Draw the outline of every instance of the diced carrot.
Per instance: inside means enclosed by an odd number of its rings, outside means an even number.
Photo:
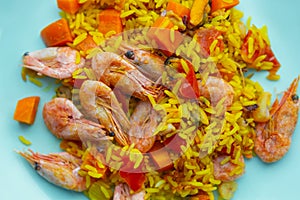
[[[115,31],[116,33],[117,34],[122,32],[123,31],[123,27],[122,22],[120,16],[120,11],[118,11],[114,9],[108,9],[101,11],[99,14],[99,24],[98,28],[99,32],[103,33],[104,34],[108,33],[110,31]]]
[[[166,8],[167,11],[172,11],[176,14],[182,18],[185,17],[183,16],[189,17],[190,13],[190,9],[183,5],[172,0],[169,0]]]
[[[72,42],[74,40],[73,39],[67,20],[62,18],[50,24],[41,31],[41,36],[43,40],[47,47],[59,46],[63,46],[67,44],[68,42]]]
[[[90,35],[89,35],[85,38],[87,39],[85,39],[77,45],[76,46],[77,49],[81,51],[86,51],[93,48],[97,47],[97,45],[93,39],[94,38]]]
[[[80,9],[80,3],[79,5],[78,0],[57,0],[57,4],[58,8],[59,8],[65,12],[67,13],[74,14]]]
[[[173,168],[173,164],[172,159],[171,161],[168,151],[167,153],[167,148],[165,148],[165,147],[162,143],[156,142],[152,148],[150,149],[149,154],[152,159],[157,167],[158,167],[158,171],[163,171],[168,170],[172,168]]]
[[[239,4],[239,0],[212,0],[211,3],[211,12],[217,11],[217,10],[225,8],[223,9],[229,9]]]
[[[34,123],[38,107],[39,101],[40,101],[40,97],[36,96],[31,96],[22,99],[17,102],[16,108],[14,114],[14,120],[18,121],[22,123],[25,123],[30,125]]]
[[[173,24],[168,17],[164,17],[162,16],[157,18],[157,19],[149,30],[147,34],[150,38],[154,39],[157,43],[159,48],[168,56],[172,55],[183,40],[183,37],[180,32],[170,29],[174,26]]]

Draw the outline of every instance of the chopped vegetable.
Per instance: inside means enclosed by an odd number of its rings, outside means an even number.
[[[188,98],[197,98],[200,96],[200,92],[197,81],[195,72],[192,64],[188,61],[183,61],[187,64],[188,68],[188,72],[186,72],[186,82],[183,82],[179,90],[179,91],[183,97]],[[181,65],[180,64],[178,70],[180,73],[184,72],[183,66]]]
[[[60,9],[67,13],[74,14],[80,9],[80,5],[78,1],[79,0],[57,0],[57,4]]]
[[[210,48],[212,44],[216,39],[217,41],[216,47],[220,48],[220,51],[223,51],[224,47],[224,43],[222,35],[222,33],[214,28],[201,28],[197,30],[195,34],[198,42],[201,48],[200,52],[202,56],[208,57],[211,53]]]
[[[194,196],[191,197],[190,200],[211,200],[211,199],[208,193],[204,191],[200,190],[198,194]]]
[[[237,183],[235,182],[223,182],[223,184],[222,182],[218,188],[218,191],[221,197],[226,200],[230,200],[233,196],[233,195],[237,188]]]
[[[20,141],[24,144],[28,146],[31,145],[31,142],[28,140],[23,136],[20,136],[18,137]]]
[[[25,123],[30,125],[34,123],[36,114],[38,108],[39,100],[40,102],[40,97],[36,96],[30,96],[32,97],[27,97],[22,99],[17,102],[17,105],[14,114],[14,120],[18,121],[22,123]]]
[[[172,0],[169,0],[166,9],[168,11],[172,11],[177,15],[182,18],[185,17],[189,17],[190,15],[190,9],[181,4],[176,2]]]
[[[41,31],[41,36],[43,40],[47,47],[62,46],[66,45],[68,42],[72,42],[74,40],[73,39],[68,23],[66,19],[61,19],[52,23],[46,27]]]
[[[86,35],[88,36],[81,42],[77,45],[76,46],[77,49],[81,51],[86,51],[93,48],[97,47],[97,45],[93,39],[94,38],[90,35]]]
[[[146,177],[144,173],[132,173],[124,171],[120,171],[119,173],[120,175],[132,190],[136,192],[136,191],[140,190],[143,186],[146,179]]]
[[[101,33],[105,34],[111,31],[115,31],[116,34],[121,33],[123,30],[122,22],[120,16],[121,12],[113,9],[107,9],[100,12],[99,17],[99,24],[98,29]]]
[[[212,0],[211,3],[211,10],[212,12],[216,11],[220,9],[226,9],[226,10],[231,8],[239,4],[239,0]]]
[[[268,92],[263,92],[259,97],[257,101],[258,107],[253,112],[253,117],[254,121],[259,122],[267,122],[270,118],[270,112],[269,112],[271,101],[271,94]]]
[[[195,26],[199,25],[203,20],[203,17],[205,13],[205,10],[208,4],[208,0],[194,0],[190,13],[190,23]]]
[[[270,76],[274,78],[276,81],[276,73],[279,69],[281,65],[275,56],[270,46],[269,40],[266,36],[264,32],[266,32],[266,27],[261,27],[263,28],[259,29],[254,26],[253,26],[248,32],[244,39],[241,49],[241,53],[242,59],[250,65],[248,66],[257,70],[261,70],[263,69],[261,63],[263,63],[267,64],[269,69],[267,70],[270,72]],[[278,76],[277,79],[279,78]]]
[[[168,17],[165,17],[162,16],[158,17],[149,30],[147,34],[148,36],[156,41],[160,49],[161,50],[168,56],[172,55],[183,40],[183,36],[181,35],[179,31],[173,30],[174,25]]]
[[[171,137],[166,139],[164,142],[165,147],[170,150],[177,154],[181,152],[182,152],[181,146],[182,146],[186,145],[186,141],[184,139],[177,135],[175,135]]]
[[[154,162],[158,169],[158,171],[163,171],[168,170],[173,168],[173,164],[172,159],[171,161],[168,151],[167,153],[167,149],[163,144],[156,142],[149,152],[149,154]]]

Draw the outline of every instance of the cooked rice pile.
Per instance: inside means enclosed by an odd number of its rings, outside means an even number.
[[[180,199],[204,192],[209,193],[210,199],[214,199],[213,193],[222,182],[214,177],[214,160],[221,154],[229,155],[223,158],[221,164],[231,163],[235,167],[229,172],[231,177],[244,173],[245,165],[241,157],[252,158],[255,134],[254,129],[255,124],[246,109],[256,105],[258,96],[263,92],[263,88],[256,82],[250,80],[251,76],[245,77],[244,73],[249,66],[242,58],[241,46],[248,30],[253,30],[253,40],[261,41],[261,46],[269,42],[265,28],[259,29],[241,21],[243,14],[234,8],[230,10],[216,13],[207,19],[202,27],[211,28],[221,32],[222,47],[219,38],[214,40],[209,48],[210,52],[210,57],[201,57],[201,48],[198,47],[196,34],[190,34],[175,51],[176,55],[189,59],[193,65],[197,78],[204,83],[210,75],[221,77],[229,83],[234,89],[233,104],[225,110],[223,105],[224,98],[214,105],[207,99],[201,95],[198,103],[186,100],[177,95],[176,85],[172,88],[168,88],[164,91],[165,97],[157,101],[149,95],[149,98],[155,110],[161,114],[162,118],[156,132],[163,142],[164,141],[177,135],[186,142],[180,145],[183,154],[179,156],[174,153],[170,155],[174,161],[174,169],[162,172],[152,171],[146,174],[145,188],[146,192],[146,199]],[[125,41],[140,47],[150,47],[154,48],[158,45],[152,40],[146,37],[145,33],[166,7],[168,0],[145,0],[141,1],[135,0],[122,1],[96,0],[81,0],[83,5],[79,12],[73,15],[61,12],[61,16],[68,20],[75,39],[71,46],[75,46],[90,35],[100,48],[80,53],[84,56],[90,57],[100,51],[117,51],[121,42]],[[118,171],[122,165],[122,160],[127,154],[129,162],[136,169],[147,170],[152,168],[149,157],[143,155],[132,146],[118,147],[108,147],[106,157],[95,159],[93,145],[84,150],[81,145],[73,142],[63,141],[61,147],[65,150],[83,159],[83,164],[80,174],[86,177],[86,184],[91,188],[85,193],[91,199],[111,199],[113,194],[111,188],[121,180]],[[120,10],[125,32],[115,37],[113,31],[104,35],[97,30],[98,22],[98,15],[103,7],[108,6]],[[261,57],[255,60],[253,66],[260,70],[272,70],[272,63],[267,62]],[[162,78],[163,84],[167,84],[170,79],[174,79],[167,69]],[[190,9],[193,0],[176,0]],[[83,69],[89,78],[94,79],[87,69]],[[106,169],[105,162],[116,169]],[[252,51],[259,46],[252,46],[248,48]],[[166,131],[170,127],[179,127]],[[81,73],[75,72],[74,77]],[[273,74],[273,79],[279,78]]]

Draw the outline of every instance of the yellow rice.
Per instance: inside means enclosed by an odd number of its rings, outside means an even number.
[[[254,145],[254,123],[252,118],[243,114],[244,106],[256,105],[258,96],[263,92],[263,88],[256,82],[251,81],[249,77],[244,77],[242,71],[248,67],[242,60],[240,49],[247,30],[253,30],[254,37],[249,39],[248,51],[250,59],[257,48],[262,48],[270,44],[266,27],[258,28],[252,25],[250,17],[245,25],[241,20],[243,13],[235,9],[231,9],[221,12],[202,25],[206,28],[214,28],[224,33],[223,38],[226,44],[222,53],[217,40],[214,40],[209,48],[211,56],[205,59],[199,56],[201,48],[197,43],[196,37],[186,37],[175,51],[175,55],[190,59],[198,80],[204,83],[211,74],[233,74],[232,78],[226,75],[222,76],[234,89],[233,103],[225,112],[223,107],[224,99],[220,100],[216,106],[211,105],[210,101],[203,96],[199,97],[199,104],[182,99],[178,94],[181,83],[190,69],[184,59],[180,60],[185,73],[176,73],[166,70],[162,76],[162,83],[166,85],[172,80],[176,79],[177,83],[173,87],[164,90],[165,97],[157,102],[152,95],[147,96],[154,109],[161,114],[162,118],[154,134],[163,139],[170,138],[176,134],[187,142],[181,145],[182,155],[177,155],[170,153],[174,166],[174,170],[169,170],[162,173],[152,170],[149,155],[144,155],[135,148],[133,143],[131,146],[117,147],[113,145],[107,147],[105,157],[94,163],[81,166],[80,175],[86,176],[86,185],[90,188],[84,193],[91,199],[111,199],[113,195],[112,188],[122,180],[117,173],[123,165],[123,158],[127,156],[134,169],[139,169],[147,171],[145,185],[146,199],[180,199],[206,191],[210,199],[214,198],[213,193],[222,182],[214,178],[214,167],[213,158],[225,150],[228,154],[233,151],[233,156],[226,156],[220,164],[233,163],[237,165],[229,175],[242,174],[244,169],[244,164],[238,159],[242,156],[251,158]],[[80,63],[80,56],[85,56],[89,59],[99,52],[108,51],[116,52],[124,40],[139,47],[150,47],[155,48],[159,45],[146,36],[147,31],[167,5],[168,0],[131,0],[125,1],[123,9],[117,6],[119,1],[99,0],[78,0],[83,5],[77,14],[60,13],[62,17],[68,20],[70,28],[75,39],[70,46],[75,47],[90,35],[99,47],[79,54],[76,62]],[[111,6],[121,11],[121,17],[124,28],[124,32],[115,37],[115,30],[102,35],[98,30],[98,14],[103,10],[103,5]],[[66,151],[86,161],[93,152],[91,148],[84,149],[76,144],[69,141]],[[76,79],[88,79],[97,80],[94,74],[88,67],[76,71],[71,75]],[[258,70],[272,70],[272,63],[264,61],[265,56],[261,56],[255,59],[254,64]],[[174,0],[191,9],[194,0]],[[171,41],[175,41],[175,31],[182,25],[176,24],[170,32]],[[108,177],[101,171],[106,165],[115,167],[109,169]],[[29,81],[41,86],[37,79],[29,77]],[[25,144],[30,144],[24,137],[19,139]],[[78,94],[78,89],[73,89],[72,94]],[[271,79],[278,79],[277,75],[272,75]],[[173,124],[179,125],[179,129],[174,128]],[[25,73],[21,76],[26,79]]]

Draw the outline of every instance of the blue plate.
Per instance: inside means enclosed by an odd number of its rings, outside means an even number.
[[[51,199],[63,199],[82,200],[86,198],[83,194],[64,190],[49,183],[40,177],[15,151],[28,149],[18,139],[18,135],[23,135],[32,142],[31,149],[44,153],[59,151],[59,141],[48,132],[41,117],[42,105],[51,99],[54,94],[55,83],[45,79],[42,89],[29,82],[24,82],[21,78],[21,59],[24,52],[44,48],[40,35],[41,29],[53,21],[60,19],[56,5],[56,1],[36,0],[21,1],[17,0],[1,2],[0,13],[0,64],[2,71],[2,75],[0,87],[0,115],[1,143],[0,147],[1,157],[0,173],[1,180],[0,199],[7,200],[21,199],[25,200],[38,199],[44,200]],[[297,47],[300,43],[300,19],[296,18],[300,4],[299,0],[291,0],[287,2],[267,0],[242,0],[238,8],[244,12],[245,19],[252,15],[252,22],[259,27],[265,24],[268,26],[269,35],[273,49],[282,66],[280,70],[281,80],[274,82],[265,79],[266,72],[257,73],[254,78],[262,84],[264,88],[274,94],[287,88],[293,79],[300,74],[299,58],[300,54]],[[266,200],[299,199],[299,185],[300,175],[299,171],[300,161],[300,124],[297,125],[290,150],[284,158],[275,164],[265,164],[256,158],[246,162],[246,174],[238,180],[238,188],[233,200]],[[14,110],[18,99],[36,94],[41,97],[36,120],[33,126],[22,125],[13,120]]]

